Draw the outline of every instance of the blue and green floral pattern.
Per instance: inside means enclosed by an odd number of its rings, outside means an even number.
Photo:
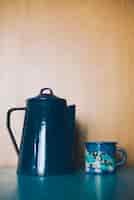
[[[115,162],[114,158],[111,157],[108,153],[100,151],[88,152],[86,149],[85,152],[85,171],[88,172],[94,172],[98,173],[107,172],[113,172],[115,167]]]

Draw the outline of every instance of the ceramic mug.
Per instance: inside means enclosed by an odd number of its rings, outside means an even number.
[[[125,164],[127,160],[127,155],[126,151],[122,148],[118,148],[117,146],[117,142],[113,142],[108,141],[104,142],[86,142],[84,143],[85,147],[85,172],[90,173],[101,173],[99,174],[106,173],[111,173],[115,171],[117,167],[125,165]],[[118,154],[120,155],[120,159],[118,161],[116,157],[117,153]]]

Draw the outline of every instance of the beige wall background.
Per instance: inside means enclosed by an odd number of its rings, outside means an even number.
[[[130,0],[76,0],[69,0],[65,1],[55,0],[0,0],[0,166],[12,166],[16,165],[16,155],[13,148],[6,129],[6,113],[8,108],[16,106],[23,106],[27,97],[36,95],[42,87],[52,87],[57,95],[68,99],[68,103],[75,103],[77,106],[77,119],[84,139],[86,135],[87,140],[116,140],[128,150],[128,160],[129,164],[134,164],[134,1]],[[23,122],[23,113],[13,115],[12,125],[14,128],[18,143],[20,141],[21,129]]]

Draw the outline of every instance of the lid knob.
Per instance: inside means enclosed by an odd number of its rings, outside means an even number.
[[[53,95],[53,92],[51,88],[42,88],[40,91],[40,95]]]

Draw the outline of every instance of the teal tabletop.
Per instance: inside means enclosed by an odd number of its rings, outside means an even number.
[[[0,169],[0,200],[134,200],[134,168],[125,168],[118,171],[114,174],[106,175],[86,175],[82,173],[77,173],[72,175],[68,175],[62,176],[45,178],[31,177],[25,176],[17,177],[16,173],[14,169]]]

